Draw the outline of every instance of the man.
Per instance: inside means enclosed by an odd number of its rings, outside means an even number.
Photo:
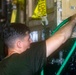
[[[6,27],[4,30],[4,41],[8,48],[8,53],[7,57],[4,58],[0,63],[0,75],[35,75],[38,71],[42,69],[42,68],[46,62],[46,57],[47,57],[53,53],[58,48],[71,36],[73,28],[75,27],[76,22],[76,18],[74,18],[74,15],[71,20],[64,26],[51,37],[49,38],[45,41],[34,43],[32,43],[32,39],[31,41],[29,33],[29,29],[26,25],[19,23],[13,23],[8,27],[10,28]]]

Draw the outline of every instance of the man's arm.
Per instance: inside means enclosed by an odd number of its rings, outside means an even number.
[[[72,31],[75,26],[76,22],[76,18],[73,18],[72,20],[63,26],[60,30],[56,32],[53,36],[46,40],[46,55],[47,57],[60,47],[63,43],[65,43],[67,39],[69,39],[72,33]]]

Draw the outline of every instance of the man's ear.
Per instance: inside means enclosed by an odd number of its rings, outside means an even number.
[[[17,48],[22,48],[22,41],[18,40],[16,43]]]

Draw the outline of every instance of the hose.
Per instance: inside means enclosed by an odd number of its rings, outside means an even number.
[[[68,18],[63,21],[56,27],[52,33],[52,35],[56,33],[54,32],[57,32],[62,26],[68,22],[70,17]]]
[[[58,71],[56,75],[60,75],[60,74],[68,61],[74,51],[76,47],[76,41],[75,41],[72,48],[71,49],[64,61],[62,65]],[[56,33],[54,32],[57,32],[62,26],[68,22],[70,17],[66,19],[57,26],[52,33],[52,35]],[[42,70],[41,75],[44,75],[43,71]]]
[[[64,61],[62,65],[58,71],[56,75],[60,75],[60,74],[67,63],[69,59],[74,51],[76,47],[76,41],[75,41],[72,48],[71,49]],[[59,27],[61,27],[66,23],[68,22],[70,17],[66,19],[61,23],[59,25],[53,32],[52,34],[53,34],[61,28]]]

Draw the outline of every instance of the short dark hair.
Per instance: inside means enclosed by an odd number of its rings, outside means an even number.
[[[14,41],[18,38],[22,38],[22,37],[26,36],[26,32],[30,33],[29,27],[24,24],[18,23],[11,23],[10,25],[5,27],[3,31],[4,35],[4,42],[7,47],[13,47],[13,45]]]

